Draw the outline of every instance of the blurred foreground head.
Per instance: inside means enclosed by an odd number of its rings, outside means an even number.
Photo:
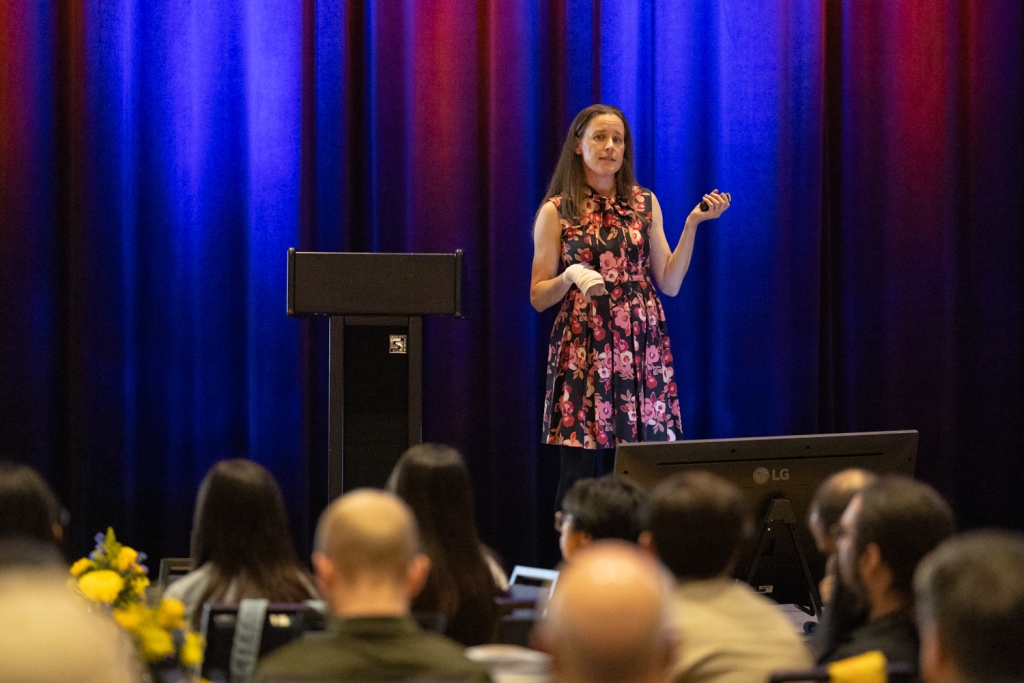
[[[34,569],[30,570],[11,570],[0,572],[0,681],[7,683],[63,683],[70,680],[79,683],[126,683],[139,681],[139,672],[132,644],[125,633],[108,617],[87,611],[85,602],[66,586],[66,572]]]
[[[676,639],[671,620],[670,604],[671,578],[650,555],[632,544],[617,540],[605,540],[592,543],[578,552],[571,563],[565,566],[548,607],[546,619],[539,624],[535,633],[535,644],[551,655],[552,676],[561,683],[660,683],[670,677],[675,660]]]
[[[0,462],[0,566],[60,564],[63,560],[60,549],[63,533],[60,504],[53,491],[36,471],[26,465]]]
[[[1024,535],[997,531],[982,531],[962,534],[944,542],[920,563],[914,581],[918,622],[921,634],[920,662],[922,678],[928,683],[1024,681]]]

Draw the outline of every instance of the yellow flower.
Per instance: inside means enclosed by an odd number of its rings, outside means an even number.
[[[120,550],[116,559],[116,565],[118,570],[123,572],[130,568],[138,557],[138,551],[124,545]]]
[[[126,609],[113,609],[113,618],[124,628],[128,630],[134,630],[138,629],[141,623],[142,616],[137,605],[133,605]]]
[[[144,656],[147,661],[154,662],[159,661],[170,655],[174,652],[174,647],[172,638],[169,632],[161,628],[154,626],[147,626],[140,629],[138,633]]]
[[[150,583],[149,579],[144,576],[137,577],[132,580],[132,587],[135,593],[140,597],[145,597],[146,590]]]
[[[73,576],[79,576],[92,566],[91,559],[83,557],[75,562],[70,569],[70,574]]]
[[[199,634],[189,632],[180,652],[180,661],[186,666],[193,666],[197,665],[203,661],[205,645],[203,637]]]
[[[112,570],[97,570],[83,575],[78,581],[78,587],[87,598],[98,602],[111,603],[117,598],[124,586],[124,581],[118,573]]]
[[[185,609],[183,603],[179,600],[171,598],[164,598],[161,603],[157,615],[157,621],[162,627],[170,629],[179,628],[183,625],[183,617]]]

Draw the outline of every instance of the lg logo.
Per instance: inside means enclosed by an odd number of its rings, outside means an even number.
[[[771,470],[763,467],[759,467],[754,471],[753,476],[755,483],[762,485],[770,481],[784,481],[789,480],[789,472],[788,468],[783,468],[777,471],[773,469]]]

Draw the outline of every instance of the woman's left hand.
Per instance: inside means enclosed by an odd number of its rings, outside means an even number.
[[[719,218],[725,210],[729,208],[730,202],[726,195],[715,189],[709,194],[703,196],[702,201],[708,205],[708,211],[702,211],[700,205],[695,206],[688,218],[696,223]]]

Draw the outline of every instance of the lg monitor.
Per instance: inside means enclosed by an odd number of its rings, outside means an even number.
[[[824,559],[817,551],[806,525],[809,504],[818,486],[830,475],[849,468],[861,468],[878,474],[893,473],[914,476],[918,439],[918,431],[901,431],[766,437],[627,444],[617,445],[614,471],[650,489],[677,472],[706,470],[731,481],[743,491],[749,500],[756,522],[754,538],[737,569],[737,576],[779,602],[798,604],[814,613],[813,589],[809,591],[797,549],[787,533],[778,533],[783,526],[765,518],[772,508],[774,500],[788,501],[795,518],[795,540],[806,556],[813,585],[817,585],[824,573]],[[765,528],[768,532],[754,575],[750,575],[756,546]]]

